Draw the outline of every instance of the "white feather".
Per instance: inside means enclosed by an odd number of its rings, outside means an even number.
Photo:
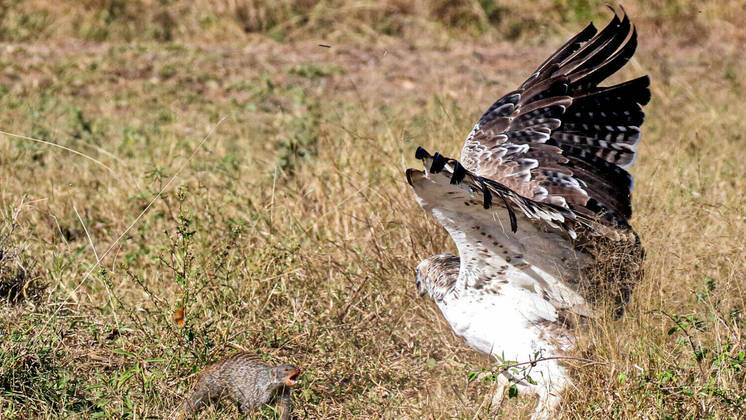
[[[591,311],[583,298],[561,279],[578,277],[577,267],[591,257],[577,253],[563,234],[540,229],[521,212],[517,212],[519,224],[517,233],[511,232],[507,209],[495,204],[489,211],[482,208],[482,192],[475,194],[466,184],[450,185],[450,173],[445,171],[437,174],[429,173],[413,177],[413,186],[421,206],[430,211],[449,233],[458,248],[460,259],[459,275],[454,288],[436,303],[454,331],[476,350],[509,360],[525,362],[541,357],[559,356],[571,346],[571,331],[561,329],[558,310],[566,310],[585,316],[593,316]],[[522,384],[524,389],[539,394],[541,407],[555,404],[555,395],[570,381],[565,371],[556,361],[546,361],[537,364],[530,375],[537,385]],[[563,216],[545,213],[538,217],[551,221]]]

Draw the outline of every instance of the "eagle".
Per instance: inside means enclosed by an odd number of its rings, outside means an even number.
[[[539,394],[534,418],[550,418],[561,401],[561,392],[571,381],[562,361],[575,346],[575,332],[606,311],[620,317],[641,274],[644,251],[639,237],[630,225],[632,177],[626,170],[634,161],[644,119],[642,108],[650,99],[648,75],[609,86],[599,85],[628,62],[637,48],[637,32],[625,12],[614,10],[613,19],[599,32],[591,23],[545,60],[520,87],[497,100],[479,119],[466,138],[459,161],[418,147],[414,157],[423,162],[424,170],[408,169],[405,176],[419,203],[447,230],[460,255],[442,254],[427,257],[414,269],[419,295],[429,294],[455,333],[463,338],[469,346],[514,367],[499,370],[497,398],[510,383],[519,391]]]

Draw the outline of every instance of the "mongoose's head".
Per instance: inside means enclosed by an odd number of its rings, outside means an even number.
[[[272,373],[277,383],[281,383],[288,387],[292,387],[297,385],[298,377],[300,373],[300,369],[291,365],[285,364],[273,368]]]

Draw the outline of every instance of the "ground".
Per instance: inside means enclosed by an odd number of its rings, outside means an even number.
[[[0,418],[101,417],[165,417],[172,412],[204,365],[239,349],[258,353],[271,362],[295,364],[303,369],[293,414],[299,418],[487,418],[494,383],[473,374],[499,365],[475,353],[453,335],[435,306],[416,294],[412,269],[427,255],[456,250],[444,230],[418,207],[404,177],[417,145],[455,157],[473,122],[496,98],[519,85],[544,58],[591,19],[602,27],[611,14],[597,1],[541,1],[531,6],[515,1],[322,2],[312,1],[225,1],[210,3],[91,0],[60,7],[54,2],[3,1],[0,22],[0,288]],[[603,318],[581,334],[575,355],[595,362],[567,362],[575,381],[560,408],[564,418],[735,418],[746,406],[745,300],[746,256],[744,73],[746,66],[746,10],[739,1],[700,3],[676,0],[624,5],[640,31],[637,56],[614,80],[650,74],[652,94],[636,164],[632,222],[646,247],[645,274],[623,319]],[[508,418],[531,413],[532,398],[508,398],[500,410]],[[229,404],[202,412],[201,418],[231,418],[237,408]]]

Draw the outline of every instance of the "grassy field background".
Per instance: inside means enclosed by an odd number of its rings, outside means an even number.
[[[441,227],[418,207],[404,177],[417,145],[455,157],[474,120],[498,97],[516,87],[552,51],[591,20],[603,27],[611,13],[597,0],[322,1],[314,0],[129,1],[119,0],[47,1],[0,0],[0,243],[0,418],[151,418],[168,416],[188,391],[198,369],[228,353],[246,350],[303,368],[294,414],[297,418],[487,418],[493,383],[468,380],[471,373],[496,366],[455,338],[432,302],[416,296],[412,268],[425,256],[456,249]],[[633,223],[647,248],[646,273],[623,320],[606,319],[581,334],[577,355],[599,363],[569,363],[575,381],[561,406],[564,418],[738,418],[746,408],[746,208],[746,114],[743,107],[746,78],[746,6],[739,1],[658,0],[623,4],[640,31],[637,56],[614,80],[650,74],[653,95],[634,167]],[[532,398],[510,398],[500,408],[506,419],[531,412]],[[238,412],[233,405],[205,410],[200,418],[228,418]],[[276,414],[265,408],[262,419]]]

